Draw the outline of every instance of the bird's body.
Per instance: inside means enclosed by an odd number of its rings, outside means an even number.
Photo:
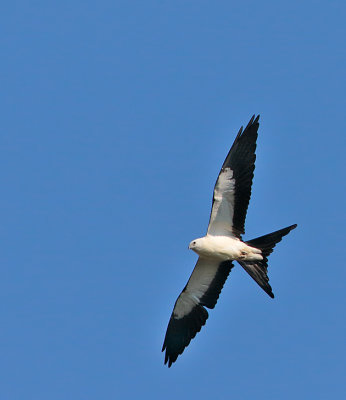
[[[239,239],[234,237],[224,236],[216,236],[207,234],[206,236],[194,240],[190,243],[189,248],[196,252],[201,257],[216,259],[222,261],[230,260],[243,261],[256,261],[263,260],[263,256],[261,254],[261,250],[248,245]]]
[[[270,297],[274,297],[267,273],[267,266],[268,258],[277,243],[298,225],[292,225],[249,241],[243,241],[245,219],[251,194],[251,188],[256,156],[255,155],[259,116],[253,116],[245,129],[241,128],[223,164],[214,188],[212,208],[206,236],[193,240],[188,247],[199,255],[196,265],[185,287],[177,299],[168,325],[162,351],[166,351],[165,356],[165,362],[170,367],[205,323],[208,317],[208,313],[205,307],[212,309],[216,304],[220,293],[233,265],[232,261],[236,260],[243,268]]]

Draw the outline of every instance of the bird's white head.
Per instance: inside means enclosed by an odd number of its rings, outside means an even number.
[[[194,251],[198,254],[201,251],[202,247],[202,242],[203,238],[198,238],[200,239],[195,239],[192,241],[190,243],[188,248]]]

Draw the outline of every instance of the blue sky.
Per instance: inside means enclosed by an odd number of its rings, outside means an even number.
[[[0,252],[1,277],[0,282],[0,398],[5,400],[26,399],[174,399],[178,398],[221,399],[342,399],[345,394],[345,289],[346,271],[343,253],[345,245],[345,112],[346,106],[345,3],[341,1],[242,1],[71,1],[10,1],[1,9],[1,63]],[[297,222],[298,228],[278,245],[269,262],[269,279],[276,297],[273,301],[238,267],[234,268],[205,327],[171,369],[164,368],[161,347],[172,306],[194,267],[197,256],[187,249],[189,241],[206,233],[213,187],[219,170],[239,128],[254,114],[261,113],[255,176],[246,226],[246,240]]]

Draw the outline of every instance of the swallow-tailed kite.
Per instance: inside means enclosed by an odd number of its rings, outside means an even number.
[[[274,297],[267,273],[267,265],[268,257],[272,252],[275,245],[297,225],[295,224],[272,233],[247,241],[243,241],[241,236],[244,232],[244,224],[251,193],[251,188],[256,156],[255,155],[259,116],[253,116],[244,130],[240,129],[230,150],[223,164],[214,188],[212,207],[209,224],[206,236],[191,241],[189,248],[198,254],[199,258],[187,284],[177,299],[168,325],[162,349],[165,353],[165,363],[170,367],[184,350],[206,322],[208,315],[206,308],[214,308],[224,284],[233,266],[232,260],[236,260],[257,283],[270,297]]]

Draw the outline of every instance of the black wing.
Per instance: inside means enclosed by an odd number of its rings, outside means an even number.
[[[215,185],[212,208],[208,229],[208,234],[215,235],[223,235],[240,237],[245,231],[244,227],[247,210],[251,194],[251,189],[256,156],[255,153],[256,147],[257,133],[259,125],[259,114],[257,117],[253,116],[250,120],[244,131],[242,127],[239,131],[233,144],[224,162]]]
[[[211,309],[215,307],[220,293],[233,265],[231,261],[221,261],[199,258],[188,282],[176,301],[167,329],[162,349],[162,351],[166,350],[165,357],[165,365],[167,362],[169,368],[181,353],[182,354],[185,348],[201,329],[208,317],[208,313],[204,306]]]

